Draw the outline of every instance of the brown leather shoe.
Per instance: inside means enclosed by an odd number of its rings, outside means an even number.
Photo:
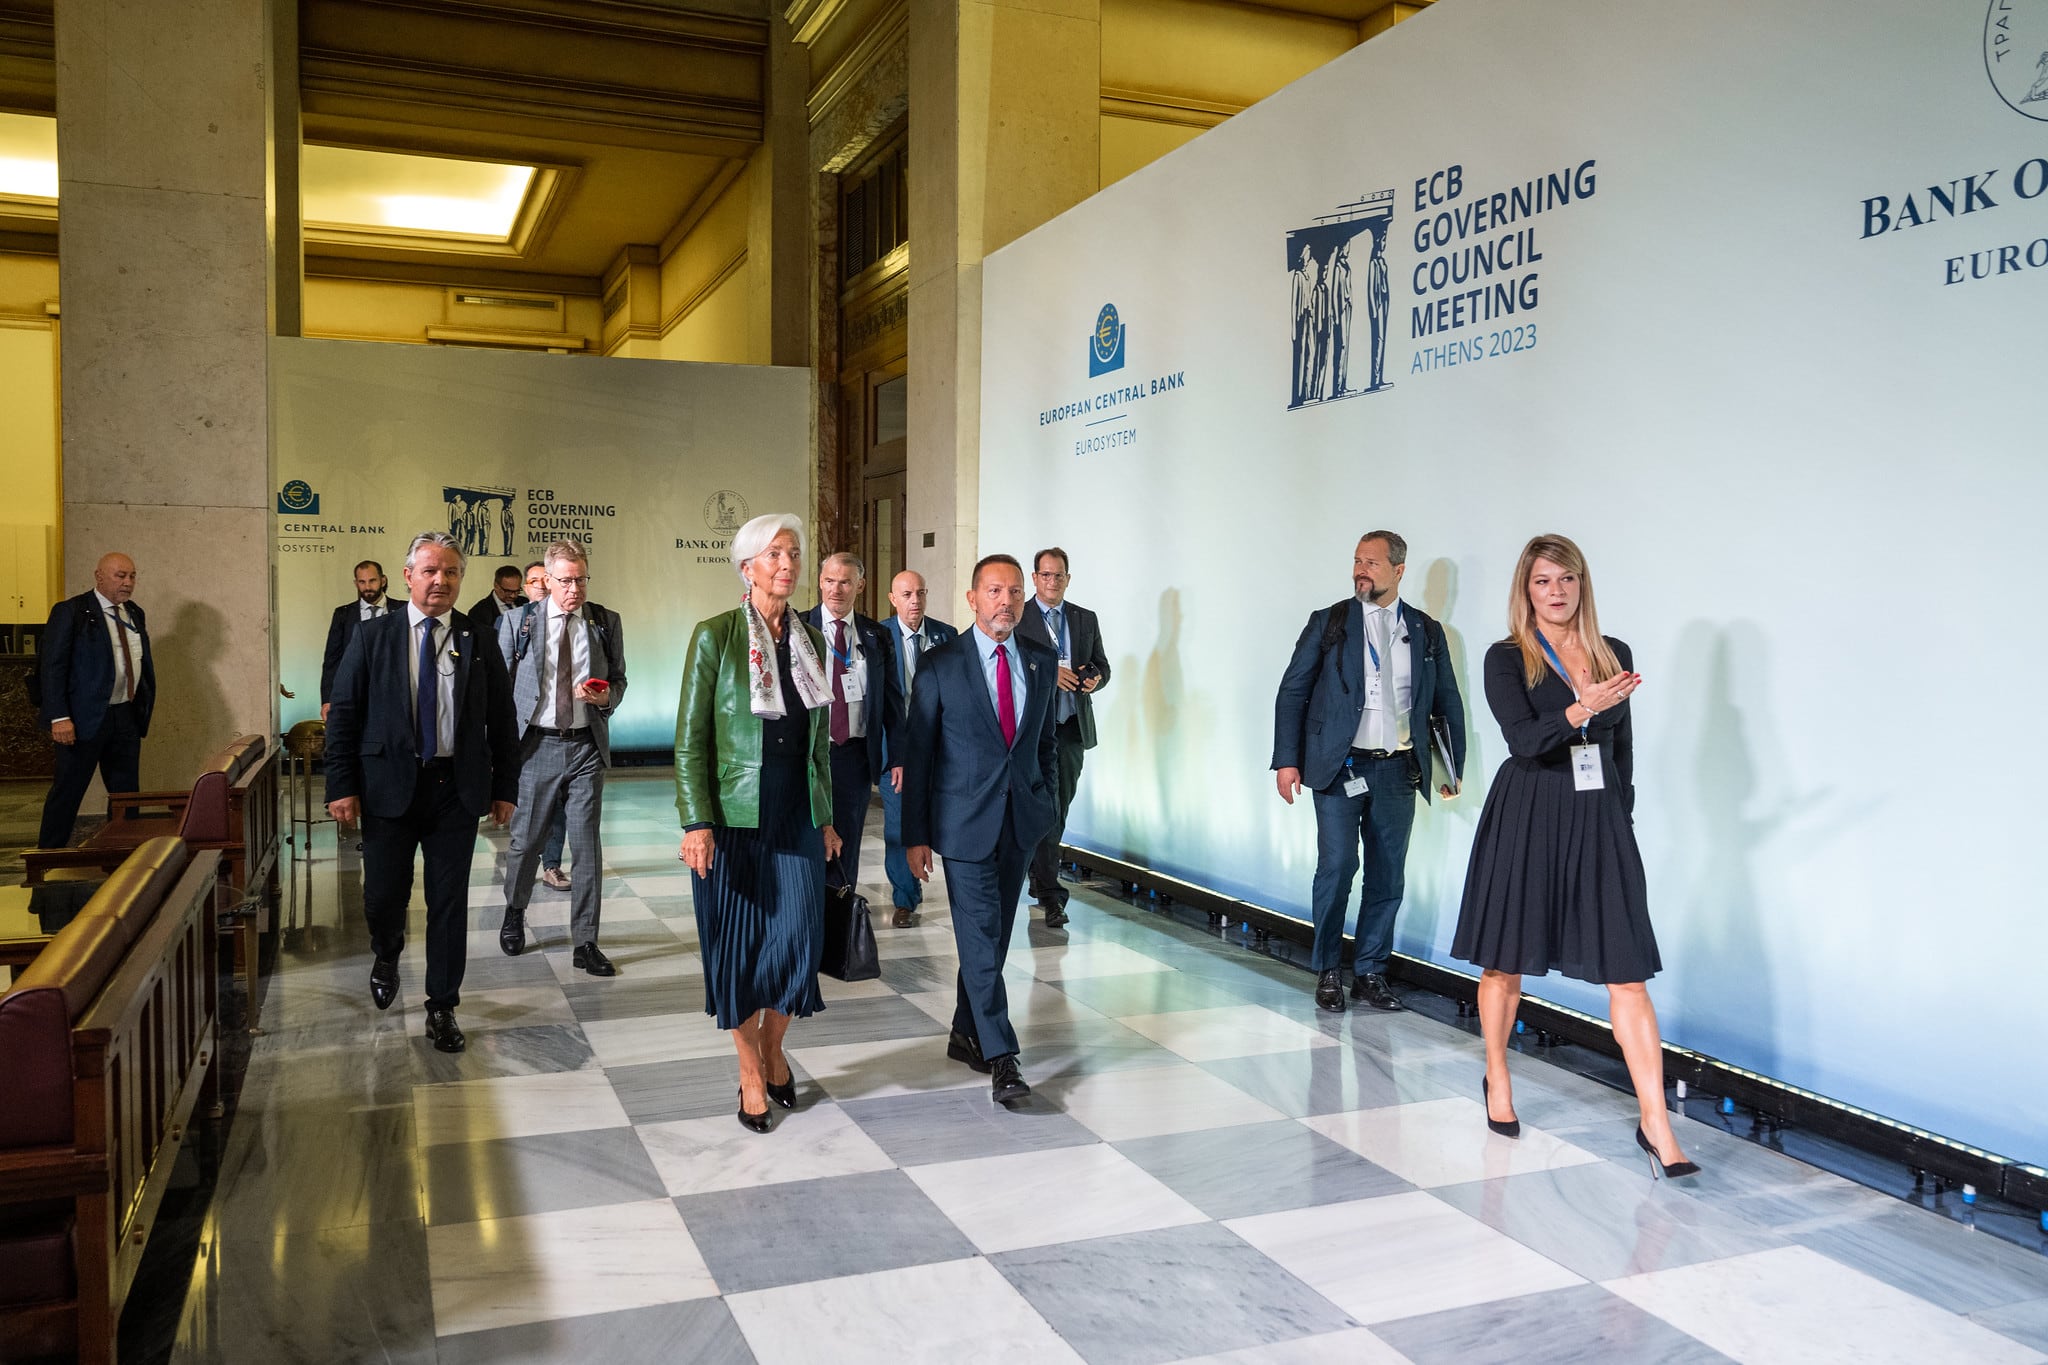
[[[540,880],[547,886],[553,889],[563,891],[570,889],[571,884],[569,875],[559,867],[543,869],[540,874]]]
[[[896,907],[892,919],[892,926],[898,929],[912,927],[915,919],[915,912],[907,908]]]

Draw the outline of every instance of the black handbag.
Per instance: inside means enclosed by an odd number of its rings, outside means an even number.
[[[870,919],[868,901],[849,885],[827,889],[824,910],[824,940],[820,972],[846,982],[869,980],[879,977],[879,957]]]

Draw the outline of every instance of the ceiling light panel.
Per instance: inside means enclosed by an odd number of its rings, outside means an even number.
[[[57,141],[55,120],[47,117],[0,112],[0,197],[54,202],[58,195]]]
[[[497,242],[509,242],[537,174],[536,167],[306,144],[302,150],[301,173],[302,211],[307,226],[440,236]]]

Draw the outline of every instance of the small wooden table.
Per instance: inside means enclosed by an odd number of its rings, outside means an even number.
[[[80,880],[64,880],[33,886],[0,886],[0,965],[17,971],[29,964],[60,929],[67,926],[103,884],[104,878]]]

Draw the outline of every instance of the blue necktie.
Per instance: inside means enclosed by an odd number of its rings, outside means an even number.
[[[418,658],[418,678],[416,708],[421,762],[431,761],[437,756],[438,714],[438,677],[433,645],[436,624],[432,617],[423,621]]]

